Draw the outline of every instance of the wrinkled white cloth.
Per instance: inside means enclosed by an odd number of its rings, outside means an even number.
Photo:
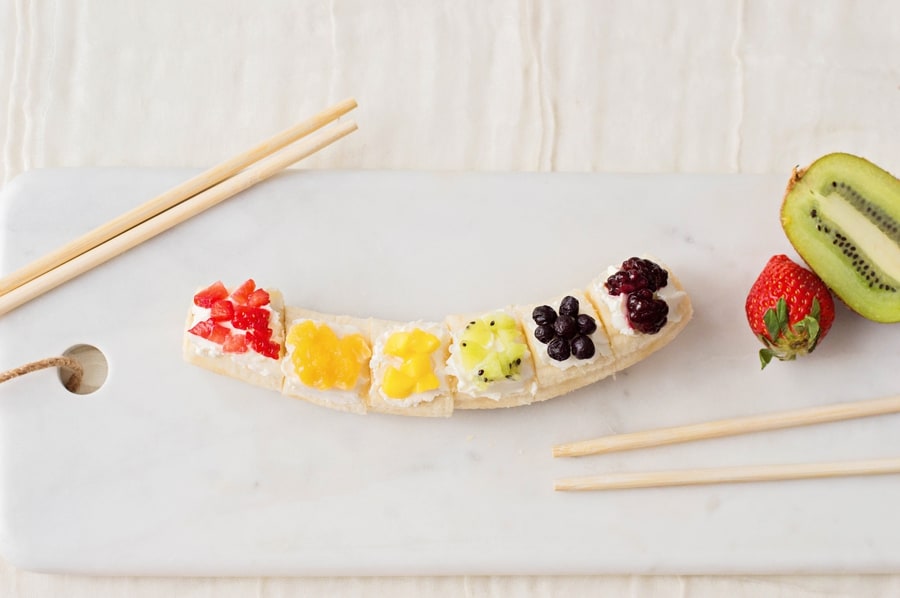
[[[185,1],[11,0],[0,5],[0,183],[32,168],[64,166],[210,166],[342,98],[356,97],[359,133],[303,163],[308,168],[418,169],[519,171],[784,173],[829,151],[848,151],[900,170],[900,6],[895,1],[789,0],[654,2],[649,1],[401,0],[390,3],[355,0]],[[0,595],[13,597],[76,596],[287,596],[302,592],[312,595],[471,596],[861,596],[900,595],[900,576],[835,575],[774,577],[519,577],[248,579],[95,578],[22,572],[0,562]]]

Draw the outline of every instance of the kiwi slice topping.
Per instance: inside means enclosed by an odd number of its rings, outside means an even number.
[[[900,322],[900,180],[867,160],[850,154],[834,153],[819,158],[805,170],[796,169],[788,185],[781,212],[782,226],[789,240],[804,260],[848,307],[870,320],[881,322]]]

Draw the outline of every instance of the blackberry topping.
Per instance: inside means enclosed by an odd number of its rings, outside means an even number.
[[[668,273],[657,264],[649,260],[640,258],[633,257],[625,261],[622,266],[622,270],[636,270],[642,272],[649,282],[649,287],[651,291],[656,291],[666,286],[668,282]]]
[[[591,339],[583,335],[577,335],[571,342],[571,352],[576,358],[583,359],[590,359],[595,353],[595,347]]]
[[[655,298],[651,289],[644,288],[629,294],[626,300],[627,313],[630,324],[634,329],[647,334],[655,334],[667,323],[668,307],[665,301]]]
[[[579,314],[576,320],[579,334],[584,335],[592,334],[597,328],[594,318],[587,314]]]
[[[555,321],[557,317],[556,311],[550,306],[546,305],[536,307],[533,311],[532,316],[535,323],[539,325],[552,325]]]
[[[667,323],[668,307],[665,301],[657,298],[654,293],[668,284],[668,272],[657,264],[647,259],[633,257],[624,261],[619,271],[608,278],[605,285],[610,295],[625,295],[625,302],[628,319],[632,328],[640,332],[651,334],[657,333]]]
[[[556,336],[548,345],[548,355],[553,359],[559,361],[564,361],[569,358],[571,351],[569,342],[562,338]]]
[[[542,343],[547,344],[557,335],[552,325],[545,324],[539,326],[535,329],[534,334],[535,338]]]
[[[629,294],[641,289],[648,289],[653,293],[668,284],[668,272],[655,263],[642,258],[632,257],[625,261],[618,272],[609,277],[606,282],[606,287],[611,295]]]
[[[577,316],[579,312],[579,303],[577,299],[571,296],[566,296],[560,301],[559,314],[573,317],[573,318]]]
[[[642,272],[635,270],[620,270],[608,278],[606,282],[606,286],[610,295],[617,296],[621,294],[626,294],[649,287],[649,282]]]
[[[578,332],[578,325],[574,317],[570,315],[560,315],[554,323],[553,325],[553,329],[558,336],[564,339],[572,339]]]

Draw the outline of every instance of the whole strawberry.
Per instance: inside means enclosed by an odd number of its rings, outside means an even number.
[[[771,258],[751,288],[746,300],[745,310],[750,327],[765,346],[759,353],[762,368],[769,364],[773,357],[783,361],[792,360],[799,355],[811,353],[831,328],[835,313],[833,300],[830,291],[816,274],[798,265],[784,255],[776,255]]]

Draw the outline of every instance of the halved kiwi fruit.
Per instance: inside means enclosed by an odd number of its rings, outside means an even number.
[[[847,306],[866,318],[880,322],[900,322],[900,180],[865,159],[845,153],[835,153],[821,157],[804,170],[796,169],[788,185],[781,212],[782,226],[791,243],[803,259]]]

